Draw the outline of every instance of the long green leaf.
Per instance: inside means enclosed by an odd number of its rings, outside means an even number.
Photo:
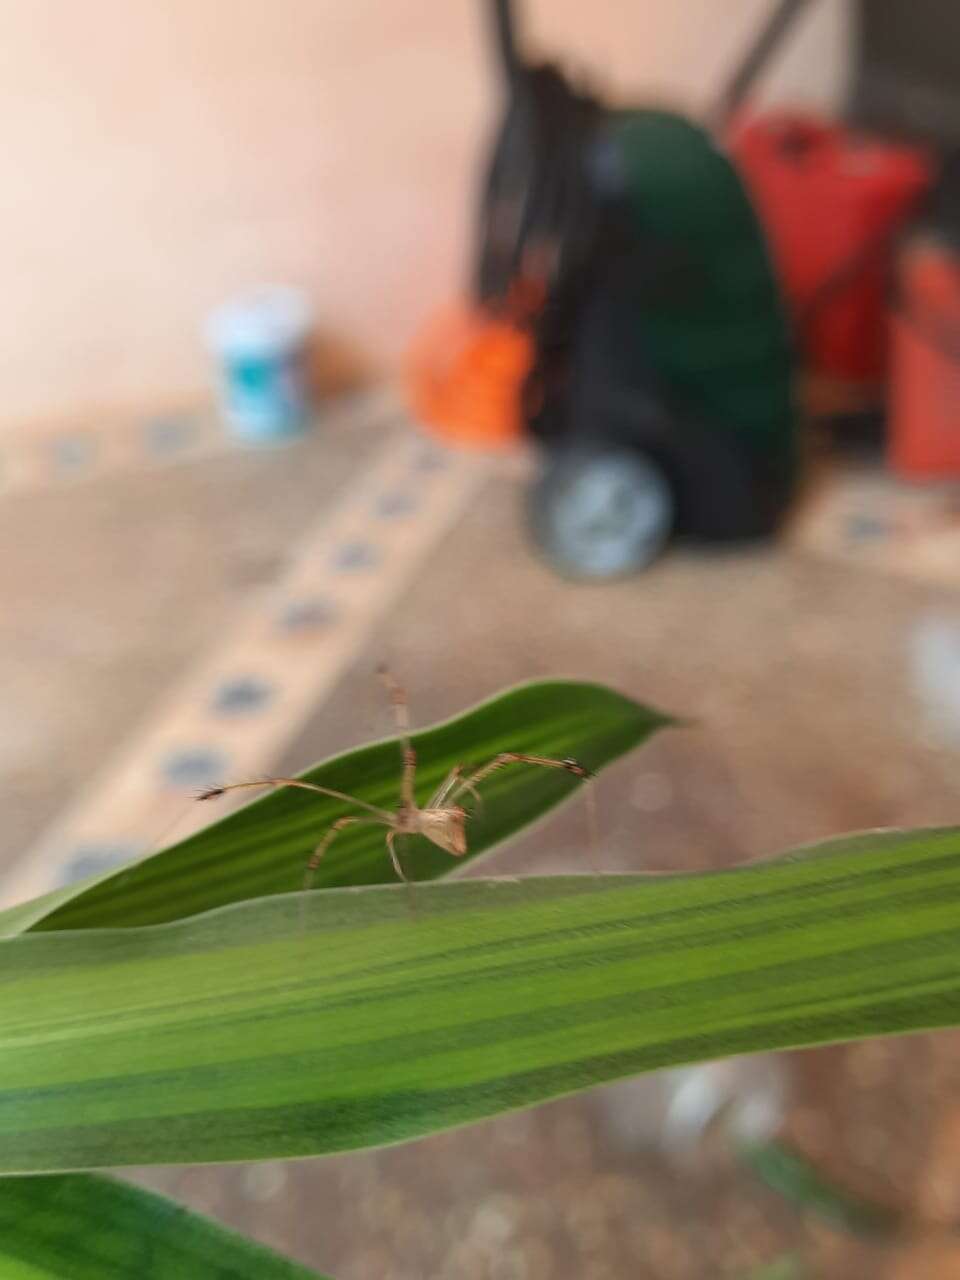
[[[5,1280],[157,1280],[307,1280],[318,1274],[283,1258],[168,1199],[110,1178],[85,1175],[38,1177],[0,1180],[0,1275]]]
[[[893,1208],[864,1200],[828,1180],[803,1154],[780,1141],[744,1145],[741,1149],[741,1157],[768,1186],[777,1191],[802,1211],[814,1214],[829,1223],[863,1237],[891,1237],[903,1232],[907,1224],[903,1213]]]
[[[944,1026],[960,1022],[960,830],[865,835],[731,871],[685,876],[579,876],[523,881],[455,881],[416,888],[387,887],[276,896],[156,928],[34,933],[0,943],[0,1171],[58,1170],[129,1163],[238,1160],[315,1154],[404,1140],[651,1068],[727,1055]]]
[[[286,788],[267,795],[182,842],[135,865],[0,913],[0,938],[31,928],[38,930],[136,926],[166,922],[239,901],[300,890],[308,857],[335,819],[356,810],[338,801]],[[413,736],[418,759],[418,800],[424,804],[454,764],[485,762],[504,749],[558,758],[574,756],[595,772],[646,740],[656,729],[674,723],[670,718],[599,685],[555,680],[520,685],[450,721]],[[493,774],[483,786],[483,808],[469,823],[470,857],[482,854],[553,808],[578,788],[578,782],[564,771],[517,765]],[[392,810],[399,803],[400,753],[395,738],[336,757],[298,776]],[[382,826],[348,827],[332,844],[315,879],[316,886],[392,883],[395,878],[387,856]],[[438,877],[463,864],[419,837],[404,841],[402,852],[410,877],[419,881]]]

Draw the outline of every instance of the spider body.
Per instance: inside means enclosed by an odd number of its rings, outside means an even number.
[[[396,813],[397,822],[396,833],[420,834],[445,851],[458,858],[467,852],[467,837],[466,833],[467,811],[459,805],[452,805],[447,807],[406,810],[402,809]]]
[[[454,857],[461,857],[468,852],[467,827],[470,814],[458,801],[467,793],[480,802],[478,786],[494,772],[511,764],[525,764],[564,770],[584,780],[591,776],[588,770],[574,758],[555,759],[514,752],[503,752],[465,776],[463,764],[455,765],[425,807],[418,807],[415,797],[416,756],[410,740],[409,718],[405,693],[386,669],[381,668],[379,673],[387,688],[393,704],[399,732],[402,757],[401,793],[399,806],[392,812],[345,793],[299,779],[276,777],[212,787],[202,792],[197,798],[201,800],[213,799],[235,789],[251,787],[292,787],[304,789],[343,801],[363,811],[362,815],[344,815],[330,826],[310,858],[305,871],[304,889],[311,889],[313,876],[332,840],[346,827],[358,824],[380,825],[386,828],[385,842],[394,869],[401,880],[408,881],[396,851],[398,837],[420,835]]]

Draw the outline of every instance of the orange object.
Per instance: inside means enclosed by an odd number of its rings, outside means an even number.
[[[534,350],[531,335],[507,322],[463,306],[439,313],[423,329],[411,350],[406,371],[407,395],[413,411],[419,420],[449,441],[484,447],[504,447],[518,440],[525,430],[520,398],[523,384],[533,364]]]
[[[890,397],[889,461],[893,469],[908,479],[960,477],[960,250],[946,242],[919,238],[904,248],[899,266],[900,302],[892,322],[892,381]]]

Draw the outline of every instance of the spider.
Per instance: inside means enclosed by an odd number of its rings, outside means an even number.
[[[409,884],[396,850],[396,838],[406,835],[421,835],[454,857],[461,857],[468,852],[467,833],[468,812],[459,801],[468,794],[481,802],[477,787],[494,772],[509,765],[525,764],[563,770],[587,781],[593,775],[574,758],[555,759],[517,752],[501,752],[485,764],[464,776],[466,765],[456,764],[423,809],[418,806],[415,798],[416,756],[410,740],[410,723],[406,693],[384,665],[377,672],[385,686],[393,707],[402,754],[402,769],[399,807],[391,812],[339,791],[293,778],[275,777],[211,787],[197,795],[198,800],[210,800],[237,789],[253,787],[297,787],[348,802],[372,815],[361,817],[350,815],[339,818],[330,826],[310,858],[305,871],[303,889],[309,890],[323,856],[339,832],[352,825],[361,824],[380,825],[387,827],[386,845],[394,870],[401,881]]]

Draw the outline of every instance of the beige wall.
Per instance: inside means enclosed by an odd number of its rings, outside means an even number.
[[[475,169],[495,100],[478,0],[0,0],[0,113],[4,122],[3,198],[0,202],[0,426],[35,416],[82,414],[96,406],[144,405],[203,387],[208,365],[197,333],[206,309],[224,295],[264,280],[304,283],[314,295],[321,324],[349,338],[383,366],[393,362],[424,312],[455,288],[464,270]],[[705,102],[771,0],[528,0],[525,9],[531,44],[560,53],[624,95],[655,95],[695,106]],[[774,95],[830,104],[841,90],[846,56],[845,0],[819,0],[771,78]]]

